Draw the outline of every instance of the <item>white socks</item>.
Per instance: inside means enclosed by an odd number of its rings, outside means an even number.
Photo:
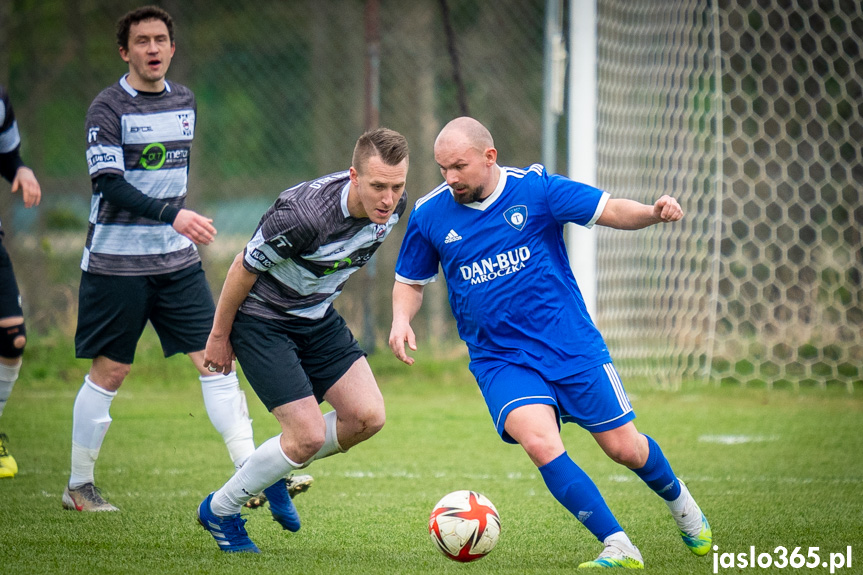
[[[298,463],[291,460],[282,450],[280,442],[281,434],[271,438],[258,447],[225,485],[215,493],[211,501],[212,512],[220,517],[237,514],[248,500],[293,471],[307,466],[313,461],[344,452],[337,439],[337,416],[335,410],[323,414],[326,429],[324,444],[314,456],[304,463]]]
[[[218,374],[206,376],[199,376],[202,386],[202,392],[207,413],[213,425],[223,438],[235,468],[239,469],[255,450],[251,421],[249,417],[245,395],[241,388],[235,371],[228,375]]]
[[[684,483],[680,480],[681,492],[678,498],[672,501],[666,502],[673,517],[679,528],[690,536],[696,536],[700,533],[702,525],[701,517],[702,515],[700,508],[691,495]]]
[[[211,508],[213,513],[220,516],[225,516],[238,514],[245,503],[250,499],[294,470],[303,466],[289,459],[281,449],[280,440],[281,434],[271,438],[258,447],[245,463],[224,486],[215,493],[211,501]]]
[[[323,415],[326,427],[325,434],[325,440],[323,445],[319,451],[302,466],[304,467],[308,466],[313,461],[320,459],[339,453],[343,453],[347,450],[342,449],[338,441],[337,432],[337,415],[335,411],[330,411]]]
[[[109,410],[116,393],[101,388],[92,382],[88,374],[84,379],[84,383],[79,391],[74,404],[73,415],[71,473],[69,483],[69,488],[76,488],[86,483],[94,483],[94,466],[107,430],[112,420],[109,414]]]
[[[619,531],[608,536],[602,543],[606,546],[613,546],[622,551],[625,555],[643,562],[642,555],[623,531]]]
[[[684,483],[678,479],[680,486],[680,493],[678,497],[671,501],[665,501],[669,509],[673,515],[678,515],[682,513],[688,501],[691,497]]]
[[[13,387],[18,377],[21,365],[20,360],[16,366],[10,366],[6,364],[0,363],[0,417],[2,414]]]
[[[117,392],[106,391],[93,383],[88,374],[76,398],[73,411],[72,456],[72,469],[69,484],[72,488],[94,481],[94,469],[104,437],[112,420],[108,410]],[[200,377],[205,406],[212,424],[223,438],[236,469],[255,452],[253,435],[244,392],[240,388],[238,379],[235,372],[228,375],[218,374]],[[0,395],[3,388],[2,379],[4,366],[0,365]],[[275,480],[264,486],[272,484]]]

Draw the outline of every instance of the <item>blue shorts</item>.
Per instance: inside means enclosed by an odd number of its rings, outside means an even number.
[[[474,372],[490,413],[497,432],[506,443],[517,443],[503,430],[507,416],[514,408],[531,404],[544,404],[553,406],[557,412],[558,424],[572,422],[591,432],[602,432],[617,428],[634,419],[635,415],[617,372],[611,362],[556,381],[546,381],[535,370],[512,364],[495,364],[485,369]]]

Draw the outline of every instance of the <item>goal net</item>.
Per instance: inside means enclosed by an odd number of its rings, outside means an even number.
[[[632,232],[599,229],[597,320],[618,366],[626,375],[652,378],[658,385],[672,387],[694,380],[767,387],[842,386],[851,390],[863,384],[863,164],[863,9],[857,0],[704,1],[700,0],[598,1],[598,185],[614,195],[651,203],[663,193],[678,198],[686,214],[683,222]]]

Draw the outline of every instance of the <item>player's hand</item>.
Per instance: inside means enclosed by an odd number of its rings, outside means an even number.
[[[171,226],[179,233],[185,236],[198,245],[207,245],[212,242],[217,232],[215,228],[212,224],[213,220],[205,217],[191,210],[185,209],[181,209]]]
[[[415,359],[406,354],[405,345],[413,351],[417,350],[415,334],[408,323],[398,324],[394,322],[391,331],[389,338],[389,345],[395,356],[400,360],[409,366],[414,364]]]
[[[654,205],[654,216],[663,222],[671,222],[680,220],[683,216],[683,211],[677,200],[667,195],[664,195],[658,199]]]
[[[22,166],[17,171],[14,179],[12,183],[11,192],[15,193],[21,188],[25,209],[39,205],[41,198],[41,187],[37,180],[33,171],[29,168]]]
[[[228,336],[217,336],[211,333],[208,339],[205,350],[203,365],[206,368],[212,373],[220,373],[227,375],[231,373],[235,356],[230,340]]]

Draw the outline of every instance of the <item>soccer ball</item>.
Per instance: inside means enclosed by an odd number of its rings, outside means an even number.
[[[438,550],[450,559],[460,562],[469,562],[483,557],[491,551],[497,543],[501,529],[500,517],[495,507],[487,497],[474,491],[461,490],[447,494],[435,506],[429,518],[429,532],[432,540]]]

